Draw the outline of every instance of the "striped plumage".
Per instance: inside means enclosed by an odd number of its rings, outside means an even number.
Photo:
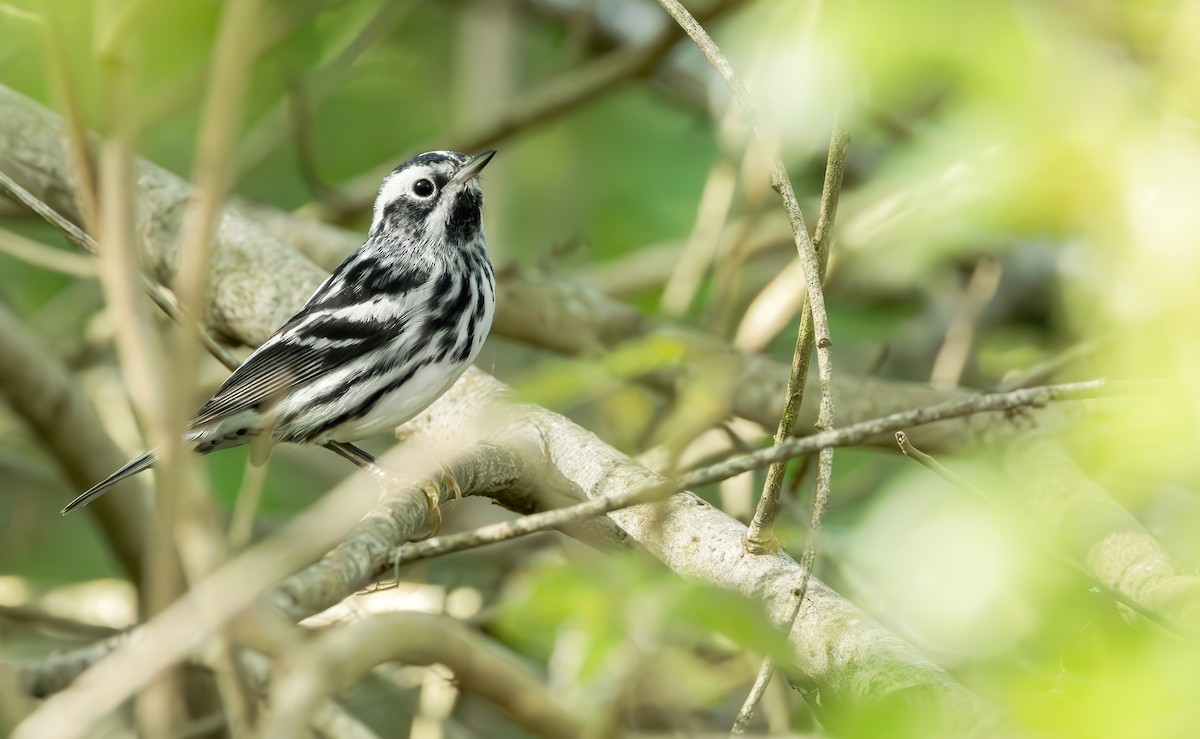
[[[447,390],[475,359],[490,328],[495,309],[495,283],[481,221],[482,191],[476,176],[495,152],[489,151],[473,158],[454,151],[425,152],[397,167],[381,185],[370,233],[365,243],[329,276],[296,314],[240,365],[192,420],[184,438],[199,454],[239,445],[269,431],[272,441],[308,444],[347,442],[386,432],[412,418]],[[85,505],[113,484],[152,465],[157,455],[148,451],[67,505],[65,512]]]

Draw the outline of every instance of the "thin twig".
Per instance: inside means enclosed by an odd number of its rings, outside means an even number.
[[[1042,384],[1055,375],[1065,367],[1098,351],[1107,341],[1090,339],[1082,341],[1047,359],[1023,370],[1015,370],[1005,375],[996,386],[996,391],[1003,392]]]
[[[44,56],[49,74],[48,78],[63,109],[63,117],[67,134],[67,144],[72,168],[75,174],[74,201],[83,223],[90,228],[96,228],[98,211],[97,175],[88,139],[88,134],[79,93],[78,77],[73,73],[66,47],[68,43],[64,37],[63,29],[65,24],[61,14],[64,8],[55,4],[46,4],[47,21],[43,26]]]
[[[99,245],[90,235],[24,188],[4,172],[0,170],[0,189],[23,204],[66,235],[68,239],[93,255],[100,255]],[[143,273],[140,278],[142,289],[165,315],[180,326],[187,321],[195,322],[182,311],[164,288],[152,280]],[[210,353],[231,371],[240,364],[227,349],[217,342],[209,332],[200,325],[199,340]]]
[[[822,431],[832,428],[834,417],[833,384],[830,335],[822,290],[823,272],[818,255],[810,238],[783,161],[775,160],[772,170],[772,186],[782,198],[793,232],[799,257],[804,268],[807,284],[806,303],[810,308],[817,352],[821,400],[816,427]],[[745,113],[761,145],[769,150],[768,137],[759,120],[755,106],[748,90],[735,74],[729,62],[703,27],[677,0],[658,0],[663,7],[685,31],[724,81]],[[820,520],[827,506],[833,459],[832,449],[826,447],[820,454],[813,508],[814,516],[801,565],[802,573],[795,606],[797,613],[811,575]],[[747,551],[771,551],[778,548],[763,545],[774,537],[768,530],[764,536],[760,530],[770,522],[766,520],[759,523],[748,542]],[[777,503],[761,507],[764,519],[772,519]],[[802,354],[808,338],[802,337],[798,342],[797,353]],[[763,671],[773,671],[773,666],[766,662]],[[749,700],[743,711],[753,710]],[[830,157],[832,161],[835,147],[831,145]],[[799,406],[792,407],[793,415]],[[797,384],[803,387],[803,378]]]
[[[1011,392],[976,395],[919,408],[901,411],[839,429],[825,431],[806,437],[788,440],[782,444],[689,473],[682,478],[689,487],[712,483],[749,471],[765,467],[773,462],[814,453],[824,448],[860,444],[882,434],[906,428],[986,412],[1005,412],[1027,407],[1042,407],[1053,401],[1107,397],[1143,392],[1146,388],[1138,383],[1113,383],[1103,379],[1023,389]]]
[[[805,269],[808,301],[811,305],[818,362],[818,373],[822,395],[816,427],[821,430],[831,429],[833,421],[833,398],[831,352],[832,345],[825,308],[818,260],[801,211],[782,160],[777,159],[772,166],[772,186],[782,198],[792,229],[799,257]],[[770,150],[770,140],[759,119],[756,107],[746,87],[735,74],[730,63],[698,20],[676,0],[659,0],[660,4],[686,32],[725,83],[745,113],[761,145]]]
[[[165,401],[163,337],[138,291],[141,268],[137,237],[134,192],[136,177],[134,150],[136,123],[131,113],[136,96],[128,50],[115,40],[123,35],[117,30],[128,18],[117,15],[96,35],[105,115],[111,131],[99,148],[96,223],[92,224],[100,244],[100,281],[107,311],[115,326],[115,345],[130,399],[154,446],[166,441],[169,425]],[[167,509],[171,498],[162,495],[158,505],[154,506],[143,558],[147,563],[146,576],[138,594],[143,618],[163,611],[186,587]],[[184,689],[180,675],[158,674],[138,696],[135,711],[140,732],[150,735],[165,733],[179,720]]]
[[[998,260],[985,257],[978,261],[969,282],[956,301],[943,343],[936,354],[931,372],[930,385],[936,389],[949,391],[958,387],[965,367],[970,356],[978,324],[988,304],[996,294],[1004,269]]]
[[[661,500],[687,488],[677,484],[665,484],[659,486],[635,489],[624,494],[596,498],[567,507],[528,515],[512,520],[488,525],[457,534],[434,537],[423,541],[406,544],[398,549],[389,563],[393,567],[455,552],[475,548],[561,527],[635,505]]]
[[[895,438],[900,449],[904,455],[916,461],[939,476],[985,503],[991,502],[987,495],[981,490],[944,466],[931,456],[913,446],[903,431],[896,431]]]
[[[621,47],[579,68],[563,74],[513,101],[501,118],[439,135],[438,139],[425,145],[407,148],[418,151],[428,148],[443,148],[448,145],[460,150],[469,152],[493,146],[499,141],[561,117],[603,96],[625,82],[650,74],[680,39],[679,29],[669,25],[655,37],[637,46]],[[309,203],[301,209],[323,221],[335,222],[369,210],[378,190],[379,182],[394,168],[396,156],[384,164],[356,177],[341,188],[342,195],[335,209],[332,204]],[[747,0],[718,0],[703,10],[701,15],[706,20],[711,20],[744,4]]]
[[[0,252],[25,263],[80,279],[96,279],[97,273],[95,261],[91,258],[52,247],[6,229],[0,229]]]
[[[193,167],[195,181],[185,221],[179,270],[173,285],[181,307],[196,317],[206,314],[212,248],[229,188],[228,171],[259,43],[261,0],[241,0],[224,4],[214,45],[208,86]],[[174,344],[171,379],[163,402],[169,410],[163,430],[162,480],[173,495],[162,511],[175,535],[180,557],[193,583],[217,569],[229,557],[228,540],[218,526],[212,497],[207,485],[197,485],[194,470],[198,466],[177,432],[187,424],[195,410],[191,405],[198,376],[200,321],[182,322]],[[230,633],[218,630],[213,643],[215,683],[228,719],[229,734],[236,739],[250,736],[255,704],[238,675]]]
[[[242,0],[224,5],[213,50],[210,75],[194,162],[195,181],[185,219],[179,270],[173,284],[178,301],[185,311],[196,317],[206,313],[212,247],[228,190],[228,166],[240,126],[244,100],[259,46],[257,37],[260,24],[261,0]],[[194,457],[187,452],[177,430],[185,428],[195,410],[191,405],[198,374],[200,320],[181,323],[173,348],[171,382],[163,401],[169,410],[163,434],[163,479],[173,494],[171,525],[193,582],[208,574],[228,556],[225,535],[216,527],[211,495],[194,483]],[[225,700],[249,704],[244,695],[217,681]],[[244,735],[248,729],[237,725],[241,716],[229,706],[235,736]]]
[[[835,220],[850,136],[835,116],[829,149],[818,224],[813,242],[818,256],[819,279],[823,282],[829,258],[829,237]],[[820,451],[809,528],[800,562],[801,571],[799,584],[795,591],[789,622],[794,622],[804,599],[815,564],[820,530],[828,506],[832,469],[832,447]],[[806,294],[786,394],[786,403],[774,440],[776,446],[793,435],[800,406],[802,402],[813,342],[813,305]],[[773,523],[779,507],[783,479],[788,463],[781,461],[770,465],[759,502],[745,537],[745,548],[749,553],[760,554],[777,551],[780,545],[773,532]],[[731,730],[732,735],[743,735],[776,669],[773,660],[768,656],[763,661],[751,690],[739,711]]]
[[[834,222],[842,184],[845,160],[849,142],[849,134],[835,118],[829,148],[824,184],[822,189],[820,213],[813,243],[818,255],[818,267],[822,283],[829,258],[829,236]],[[789,379],[785,393],[786,401],[774,440],[778,444],[794,435],[798,413],[803,400],[813,342],[813,325],[811,303],[805,297]],[[760,499],[746,536],[746,549],[752,553],[764,553],[778,550],[779,544],[771,529],[777,513],[786,463],[776,463],[769,468]]]
[[[737,162],[733,155],[722,148],[721,154],[710,170],[700,196],[692,229],[663,288],[660,303],[663,313],[677,317],[686,314],[708,271],[716,259],[733,203],[738,179]],[[723,124],[735,113],[730,110],[725,113]]]
[[[586,716],[564,704],[531,670],[514,657],[450,617],[412,612],[377,614],[347,626],[329,628],[289,657],[293,667],[276,678],[272,686],[271,712],[264,722],[263,739],[287,739],[303,734],[311,711],[324,700],[344,690],[377,665],[393,660],[415,665],[443,664],[453,672],[455,681],[467,691],[488,700],[519,725],[539,735],[549,737],[591,736]]]
[[[230,519],[228,537],[228,546],[231,551],[237,551],[245,547],[250,541],[262,494],[265,483],[269,460],[264,460],[259,464],[255,464],[255,453],[253,450],[244,465],[243,476]]]
[[[767,466],[775,462],[812,454],[836,447],[859,444],[879,434],[977,413],[1003,411],[1030,406],[1040,406],[1052,401],[1095,396],[1112,386],[1101,379],[1088,382],[1026,389],[1006,394],[983,395],[901,412],[802,438],[789,440],[779,445],[690,472],[667,484],[632,490],[625,494],[596,498],[564,508],[538,513],[456,534],[436,537],[401,546],[387,565],[396,566],[450,553],[478,547],[552,529],[634,505],[659,501],[676,493]],[[795,592],[802,592],[806,580],[803,571]],[[806,545],[805,556],[810,559],[814,556]],[[807,570],[811,576],[811,561]]]

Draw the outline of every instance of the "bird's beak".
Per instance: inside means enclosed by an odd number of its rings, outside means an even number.
[[[462,166],[453,177],[451,181],[451,185],[462,185],[479,174],[482,170],[490,161],[497,151],[489,149],[475,156]]]

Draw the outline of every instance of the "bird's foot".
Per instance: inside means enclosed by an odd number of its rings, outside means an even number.
[[[442,529],[443,519],[440,503],[443,491],[449,491],[456,502],[463,498],[463,491],[449,470],[443,468],[435,477],[423,480],[414,484],[416,488],[423,496],[427,505],[428,517],[431,523],[431,530],[419,538],[426,539],[437,534]],[[378,482],[384,491],[393,490],[398,482],[395,476],[387,469],[377,464],[369,466],[368,471]]]
[[[443,520],[440,503],[442,491],[447,490],[451,492],[455,503],[462,500],[463,496],[461,488],[451,473],[443,467],[435,478],[422,481],[417,487],[425,496],[428,509],[428,515],[432,525],[431,530],[422,538],[429,538],[438,534],[442,528]]]

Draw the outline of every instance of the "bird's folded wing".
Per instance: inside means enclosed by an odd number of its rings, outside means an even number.
[[[307,384],[319,377],[343,367],[388,342],[397,339],[404,331],[405,322],[400,315],[389,321],[379,321],[371,326],[371,331],[354,331],[350,325],[339,339],[333,315],[298,315],[298,316],[256,351],[230,375],[210,400],[205,403],[189,426],[193,429],[203,427],[245,411],[262,412],[294,390]]]

